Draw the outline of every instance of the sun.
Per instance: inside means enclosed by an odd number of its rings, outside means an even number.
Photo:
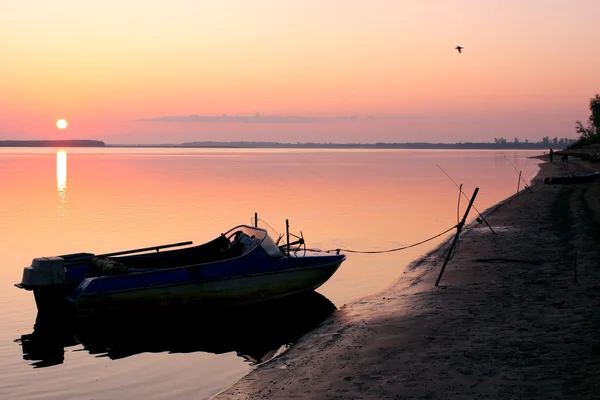
[[[59,119],[56,123],[57,128],[62,130],[66,128],[68,124],[66,120],[64,119]]]

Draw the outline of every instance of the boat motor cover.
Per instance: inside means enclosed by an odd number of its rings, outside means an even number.
[[[65,263],[63,258],[59,257],[40,257],[38,258],[34,258],[31,265],[24,268],[23,274],[22,285],[27,286],[41,286],[63,284],[66,282],[65,269]]]

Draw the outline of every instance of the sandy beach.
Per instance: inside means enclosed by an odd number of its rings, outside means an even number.
[[[573,172],[600,171],[600,164],[573,159],[563,163],[555,158],[554,163],[544,162],[530,190],[525,190],[486,211],[483,215],[495,231],[495,235],[483,224],[469,224],[461,235],[457,252],[448,264],[439,286],[434,285],[448,250],[450,240],[410,265],[402,276],[386,290],[343,306],[311,333],[305,336],[284,354],[262,365],[214,399],[475,399],[482,398],[505,399],[577,399],[600,398],[600,313],[597,308],[600,304],[600,182],[563,185],[543,184],[543,178]]]

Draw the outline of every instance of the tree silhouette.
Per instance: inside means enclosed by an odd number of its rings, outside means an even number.
[[[590,99],[589,107],[590,107],[591,114],[585,127],[581,121],[576,121],[576,131],[580,134],[579,143],[577,144],[585,145],[599,142],[600,136],[600,94],[597,94]]]
[[[591,115],[589,118],[590,123],[594,127],[596,131],[596,135],[600,135],[600,95],[596,94],[593,98],[590,99],[590,107]]]

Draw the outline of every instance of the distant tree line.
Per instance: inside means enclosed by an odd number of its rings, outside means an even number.
[[[566,138],[561,138],[555,137],[551,139],[547,136],[542,138],[542,140],[533,144],[540,145],[544,147],[552,146],[560,148],[564,148],[576,142],[576,139]],[[508,145],[507,139],[501,137],[499,138],[494,138],[495,144],[500,145]],[[517,145],[524,144],[526,145],[530,143],[527,139],[521,142],[518,137],[515,137],[512,142],[512,144]]]
[[[7,140],[5,141],[0,141],[0,147],[104,147],[105,143],[101,141],[93,140]]]
[[[462,149],[545,149],[551,147],[558,149],[566,147],[575,141],[574,139],[562,138],[561,139],[555,138],[551,140],[549,137],[544,137],[541,141],[533,142],[526,140],[522,142],[517,138],[510,142],[503,138],[495,138],[494,142],[469,142],[447,143],[410,142],[400,143],[386,143],[382,142],[372,143],[339,143],[327,142],[323,143],[309,142],[304,143],[300,142],[292,143],[270,142],[255,142],[247,141],[225,142],[206,141],[188,142],[182,144],[183,147],[255,148],[303,148],[307,149],[314,148],[349,149]]]

